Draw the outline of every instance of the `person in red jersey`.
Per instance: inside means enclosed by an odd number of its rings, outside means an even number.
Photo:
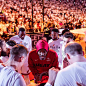
[[[0,58],[0,63],[3,63],[1,59]]]
[[[51,67],[60,68],[58,67],[58,56],[57,56],[57,53],[55,51],[49,49],[48,43],[45,40],[39,40],[36,45],[36,49],[31,51],[29,55],[29,58],[28,58],[28,64],[29,64],[29,67],[32,72],[32,73],[34,76],[35,77],[35,81],[37,83],[38,81],[41,81],[41,79],[43,80],[46,77],[48,79],[46,76],[47,76],[46,73],[48,73],[49,68],[51,68]],[[42,75],[46,75],[45,77],[42,78]],[[40,78],[41,77],[41,78]]]

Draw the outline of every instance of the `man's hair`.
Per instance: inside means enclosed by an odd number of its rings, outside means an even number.
[[[69,32],[69,30],[68,29],[64,29],[62,32],[62,36],[63,35],[67,32]]]
[[[0,46],[2,49],[3,43],[5,40],[1,38],[0,39]]]
[[[6,43],[10,46],[14,47],[12,46],[16,45],[16,42],[13,40],[8,40]]]
[[[79,43],[73,42],[71,42],[67,44],[64,51],[66,52],[64,53],[69,53],[74,56],[74,55],[79,54],[79,55],[83,55],[83,52],[82,47]]]
[[[25,31],[25,28],[21,27],[20,29],[19,27],[19,32],[22,31],[22,32]]]
[[[1,56],[6,56],[7,55],[5,50],[4,52],[2,47],[3,45],[3,43],[5,40],[1,38],[0,39],[0,46],[2,50],[1,51]]]
[[[66,32],[63,36],[63,37],[68,38],[69,38],[73,39],[74,37],[72,33],[70,32]]]
[[[20,59],[22,55],[23,57],[23,53],[26,57],[27,56],[28,51],[26,47],[22,45],[18,44],[14,46],[10,51],[10,57],[11,55],[10,59],[13,60],[14,58],[14,61],[21,62]]]
[[[60,33],[59,32],[59,30],[55,28],[51,30],[54,32]]]

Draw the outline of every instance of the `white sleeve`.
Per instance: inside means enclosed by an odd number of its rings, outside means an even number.
[[[22,76],[19,76],[15,81],[13,86],[26,86],[26,84]]]
[[[68,86],[66,82],[66,77],[68,77],[65,73],[61,72],[58,72],[58,73],[55,80],[54,86]]]
[[[51,84],[47,82],[44,86],[53,86]]]
[[[29,52],[32,51],[32,40],[30,38],[30,48]]]
[[[14,36],[13,36],[8,40],[14,40]]]
[[[30,54],[30,51],[32,51],[32,42],[31,38],[28,38],[28,41],[26,40],[28,43],[28,47],[27,48]]]

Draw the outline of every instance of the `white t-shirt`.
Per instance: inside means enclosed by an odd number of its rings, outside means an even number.
[[[0,58],[3,63],[7,61],[9,58],[8,56],[1,56]]]
[[[48,42],[48,44],[52,42],[53,40],[54,39],[50,39]]]
[[[86,62],[76,62],[63,69],[59,71],[56,77],[55,81],[54,86],[77,86],[76,82],[78,82],[78,83],[83,85],[81,86],[86,86]],[[52,85],[48,83],[47,82],[45,86],[52,86]]]
[[[1,65],[0,66],[0,86],[26,86],[25,82],[22,76],[17,72],[15,70],[13,67],[5,67]]]
[[[26,35],[25,34],[25,38],[23,40],[17,35],[14,36],[10,38],[10,40],[14,40],[17,44],[21,44],[25,46],[28,50],[30,52],[32,49],[32,41],[30,37]]]
[[[17,44],[21,44],[25,46],[28,50],[30,52],[32,49],[32,41],[30,37],[26,35],[25,36],[23,40],[17,35],[14,36],[10,38],[10,40],[14,40]],[[28,57],[27,57],[21,69],[21,73],[27,74],[28,69],[29,71],[28,62]],[[29,54],[28,53],[28,55],[29,55]]]
[[[56,79],[54,85],[55,86],[77,86],[76,82],[77,82],[84,85],[85,86],[86,86],[86,62],[76,62],[67,67],[58,72],[57,77],[56,75]]]
[[[53,41],[49,43],[49,48],[55,51],[56,51],[56,52],[58,56],[59,65],[61,68],[62,60],[62,55],[61,50],[62,46],[61,41],[63,41],[59,38],[58,40]]]

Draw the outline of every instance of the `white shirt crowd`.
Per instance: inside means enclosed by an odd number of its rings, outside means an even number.
[[[72,22],[73,25],[77,24],[77,22],[78,24],[80,20],[82,24],[82,27],[86,27],[86,1],[84,0],[75,0],[77,1],[73,0],[44,0],[44,26],[49,25],[47,24],[51,22],[55,24],[55,26],[59,28],[64,27],[64,24],[67,22]],[[25,17],[26,18],[31,18],[32,20],[32,2],[29,0],[25,1],[27,0],[1,0],[0,5],[0,11],[4,13],[6,16],[8,20],[15,22],[16,17],[18,19],[20,14]],[[38,27],[37,26],[37,22],[40,21],[40,25],[42,28],[43,18],[43,13],[42,15],[43,9],[43,4],[42,0],[33,0],[33,16],[34,28]],[[21,18],[25,19],[23,17]]]

